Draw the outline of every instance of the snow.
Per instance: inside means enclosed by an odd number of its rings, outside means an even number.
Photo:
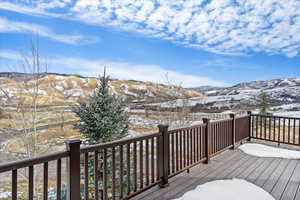
[[[8,198],[12,195],[11,194],[10,192],[0,192],[0,199]]]
[[[281,111],[289,110],[297,108],[300,108],[300,104],[298,103],[292,103],[290,104],[286,104],[278,106],[275,106],[271,107],[271,110],[283,110]]]
[[[300,159],[300,151],[292,150],[276,147],[274,147],[266,145],[254,143],[247,143],[242,145],[238,148],[247,154],[259,157],[273,157],[277,158],[296,159]]]
[[[300,118],[300,111],[285,111],[281,112],[274,112],[273,114],[277,116],[281,116],[292,117]]]
[[[241,179],[230,179],[226,180],[218,180],[210,182],[197,186],[197,188],[184,194],[181,198],[176,200],[197,200],[201,199],[214,200],[241,200],[239,199],[248,200],[252,200],[256,199],[263,200],[275,200],[269,193],[265,191],[261,188],[251,183]]]

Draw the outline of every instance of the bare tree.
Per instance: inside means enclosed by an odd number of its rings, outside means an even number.
[[[158,100],[157,101],[156,103],[157,107],[157,114],[158,118],[157,123],[160,123],[167,124],[174,127],[182,126],[186,126],[190,125],[192,121],[191,121],[189,104],[189,100],[186,94],[185,95],[186,89],[182,88],[182,83],[178,84],[173,83],[170,79],[168,74],[165,75],[165,81],[164,86],[163,88],[161,84],[156,84],[156,91],[167,90],[167,91],[162,92],[158,92],[164,94],[162,93],[169,94],[156,99]]]
[[[40,93],[40,87],[41,83],[40,77],[47,72],[47,65],[44,60],[41,59],[38,38],[36,40],[31,42],[30,51],[30,55],[23,55],[22,58],[21,65],[24,72],[30,74],[30,80],[24,80],[19,83],[22,84],[21,88],[23,88],[26,96],[28,96],[28,102],[24,102],[24,100],[20,99],[20,110],[22,114],[23,128],[26,140],[25,143],[28,157],[35,157],[37,154],[37,127],[39,119],[38,118],[38,108]],[[27,113],[31,116],[29,121],[26,113]],[[28,126],[30,130],[28,132]]]

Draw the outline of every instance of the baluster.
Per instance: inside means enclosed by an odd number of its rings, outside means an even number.
[[[269,129],[269,133],[268,131],[269,139],[270,141],[271,139],[271,117],[269,117],[268,119],[268,123],[269,127],[268,125]]]
[[[283,118],[283,143],[285,143],[286,139],[285,141],[286,137],[286,130],[285,132],[286,126],[286,118]]]
[[[85,153],[84,154],[84,199],[87,200],[89,199],[89,168],[88,164],[89,160],[89,153],[87,152]]]
[[[12,171],[12,200],[17,200],[17,169],[13,170]]]
[[[98,153],[97,149],[94,153],[94,167],[93,165],[94,171],[94,189],[95,189],[94,193],[95,199],[99,199],[99,193],[98,178],[98,165],[99,167],[98,162]]]
[[[180,150],[179,149],[180,153],[180,169],[184,168],[183,167],[183,157],[182,153],[183,141],[182,137],[183,137],[182,131],[180,129],[179,133],[179,137],[180,141],[179,144],[180,142],[179,146],[180,144],[179,148]]]
[[[29,174],[28,179],[29,177],[28,190],[28,198],[29,200],[33,200],[34,194],[34,189],[33,191],[34,187],[34,166],[29,166]],[[59,187],[57,184],[57,188]],[[58,200],[61,198],[57,198]]]
[[[290,125],[291,127],[290,121],[290,117],[288,120],[288,143],[290,143]]]
[[[172,162],[172,168],[168,168],[171,169],[172,169],[172,173],[176,172],[175,171],[175,147],[174,136],[174,132],[172,132],[171,134],[170,132],[171,140],[171,148]],[[170,172],[169,173],[170,175]]]
[[[140,143],[139,154],[140,152],[139,157],[140,157],[139,161],[140,163],[138,164],[140,164],[139,168],[140,176],[140,187],[142,190],[144,181],[143,178],[144,169],[143,164],[143,140],[141,140]]]
[[[137,144],[135,141],[133,144],[133,167],[134,183],[134,192],[138,191],[137,190]]]
[[[254,117],[256,118],[256,138],[259,138],[258,133],[258,128],[259,116]]]
[[[145,168],[146,172],[145,170],[146,176],[146,185],[149,185],[149,141],[147,138],[145,141],[145,146],[146,150],[145,154],[146,152],[145,163]]]
[[[116,180],[115,182],[116,178],[116,169],[115,156],[116,158],[115,153],[115,147],[112,147],[112,199],[115,200],[116,192],[116,182],[115,184]]]
[[[281,139],[281,129],[280,131],[281,127],[281,118],[278,117],[278,145],[280,145]]]
[[[57,187],[56,196],[57,200],[61,200],[61,159],[58,159],[57,162],[57,169],[56,167],[57,173],[57,178],[56,183]]]
[[[266,141],[267,137],[267,117],[264,117],[264,138]]]
[[[131,175],[130,170],[131,170],[130,161],[130,144],[127,144],[127,194],[129,195],[131,191],[131,186],[130,188],[131,184],[131,180],[130,179]]]
[[[297,120],[293,119],[293,144],[296,144],[296,121]]]
[[[107,185],[108,177],[108,173],[107,158],[108,160],[107,154],[107,150],[108,149],[104,148],[103,153],[103,196],[104,200],[108,200],[108,183]]]
[[[43,166],[44,166],[43,169],[43,199],[46,200],[48,199],[48,162],[45,162]]]
[[[155,169],[155,165],[154,161],[155,163],[154,157],[155,155],[154,138],[151,138],[151,182],[154,183],[154,178],[155,176],[154,171],[155,173],[154,167]]]
[[[124,198],[123,197],[124,190],[123,187],[124,175],[123,170],[124,172],[123,165],[123,145],[121,145],[119,146],[120,154],[120,164],[119,162],[120,166],[120,199]]]
[[[179,134],[177,130],[175,134],[176,134],[176,173],[179,169],[179,135],[178,137]]]
[[[183,130],[183,168],[187,167],[186,166],[186,130]]]

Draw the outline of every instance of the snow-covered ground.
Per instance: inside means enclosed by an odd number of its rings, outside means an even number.
[[[197,186],[197,188],[185,194],[180,198],[176,200],[197,200],[201,199],[208,200],[242,200],[240,199],[247,200],[275,200],[269,193],[265,191],[261,188],[251,183],[241,179],[232,179],[228,180],[218,180],[210,182]]]
[[[7,198],[11,197],[11,193],[9,192],[0,192],[0,199],[9,199]]]
[[[298,103],[290,103],[292,104],[288,104],[277,106],[275,106],[271,107],[271,110],[288,110],[300,108],[300,104]]]
[[[285,149],[277,147],[274,147],[262,144],[252,143],[247,143],[240,146],[238,148],[247,154],[259,157],[274,157],[278,158],[295,159],[300,159],[300,151]]]
[[[282,111],[280,112],[274,112],[273,115],[280,116],[291,117],[300,118],[300,111]]]

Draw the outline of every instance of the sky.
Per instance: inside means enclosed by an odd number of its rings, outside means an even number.
[[[30,45],[33,41],[38,44],[42,61],[47,64],[47,71],[51,72],[77,74],[85,76],[97,76],[102,73],[104,66],[112,78],[148,81],[164,83],[168,79],[171,83],[188,87],[195,87],[203,85],[224,86],[230,86],[241,82],[282,78],[300,78],[300,0],[294,0],[51,0],[0,0],[0,71],[22,71],[21,65],[23,58],[30,55]]]

